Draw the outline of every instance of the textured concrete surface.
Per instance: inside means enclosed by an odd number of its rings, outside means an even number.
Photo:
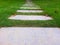
[[[43,16],[39,15],[41,16],[33,15],[17,15],[9,17],[9,19],[20,20],[52,20],[52,18],[51,17]]]
[[[29,13],[27,12],[32,13],[40,13],[44,11],[41,10],[17,10],[17,12],[18,12]]]
[[[6,27],[4,28],[0,28],[0,45],[60,45],[60,28],[51,28],[37,27]]]

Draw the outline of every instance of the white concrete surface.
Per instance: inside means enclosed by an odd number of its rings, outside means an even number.
[[[20,9],[40,9],[42,8],[32,7],[20,7]]]
[[[19,8],[22,9],[41,9],[41,8],[37,6],[32,3],[26,3],[21,7]]]
[[[42,9],[40,7],[29,1],[30,2],[26,2],[25,4],[20,7],[20,9]]]
[[[29,13],[27,12],[32,13],[40,13],[44,11],[41,10],[17,10],[17,12],[18,12]]]
[[[31,2],[27,2],[23,5],[22,6],[22,7],[26,6],[27,7],[34,7],[38,6]]]
[[[39,27],[41,28],[35,27],[8,27],[4,28],[0,28],[0,45],[60,45],[60,29],[58,28],[47,28]]]
[[[26,3],[21,7],[32,7],[37,6],[31,3]]]
[[[41,16],[35,15],[14,15],[16,16],[12,16],[7,19],[9,19],[20,20],[52,20],[52,18],[51,17],[43,16],[39,15]]]

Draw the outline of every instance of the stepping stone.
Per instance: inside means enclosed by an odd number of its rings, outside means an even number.
[[[4,28],[0,28],[0,45],[60,45],[60,28],[56,28],[55,26],[55,28],[51,28],[47,27],[49,28],[41,27],[8,27]]]
[[[17,10],[17,12],[28,13],[28,12],[31,13],[39,13],[44,11],[40,10]]]
[[[29,3],[25,3],[22,7],[19,8],[22,9],[41,9],[41,8],[35,5],[31,2],[27,2]]]
[[[42,8],[32,7],[20,7],[20,9],[40,9]]]
[[[33,15],[17,15],[9,17],[9,19],[18,20],[52,20],[52,18],[51,17],[43,16],[39,15],[41,16]]]
[[[36,5],[31,2],[27,3],[27,1],[22,7],[26,6],[27,7],[31,7],[35,6],[36,8]]]
[[[31,2],[27,3],[27,2],[21,7],[39,7]]]

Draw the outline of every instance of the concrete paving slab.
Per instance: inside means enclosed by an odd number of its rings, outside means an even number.
[[[27,12],[32,13],[40,13],[44,11],[41,10],[17,10],[17,12],[18,12],[29,13]]]
[[[0,28],[0,45],[60,45],[60,28],[56,28],[55,26],[55,28],[45,27],[3,27],[5,28]]]
[[[41,9],[41,8],[31,2],[26,3],[28,2],[26,2],[22,7],[19,8],[22,9]]]
[[[20,9],[40,9],[42,8],[32,7],[20,7]]]
[[[22,7],[26,6],[27,7],[38,7],[38,6],[31,2],[27,2],[23,5],[22,6]]]
[[[39,15],[41,16],[35,15],[14,15],[16,16],[12,16],[7,19],[19,20],[52,20],[52,18],[47,16],[45,16]]]

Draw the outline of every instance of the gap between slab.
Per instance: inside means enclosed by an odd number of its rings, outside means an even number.
[[[20,20],[52,20],[52,18],[47,16],[43,16],[39,15],[41,16],[33,15],[16,15],[14,16],[13,14],[12,16],[7,19],[9,19]]]

